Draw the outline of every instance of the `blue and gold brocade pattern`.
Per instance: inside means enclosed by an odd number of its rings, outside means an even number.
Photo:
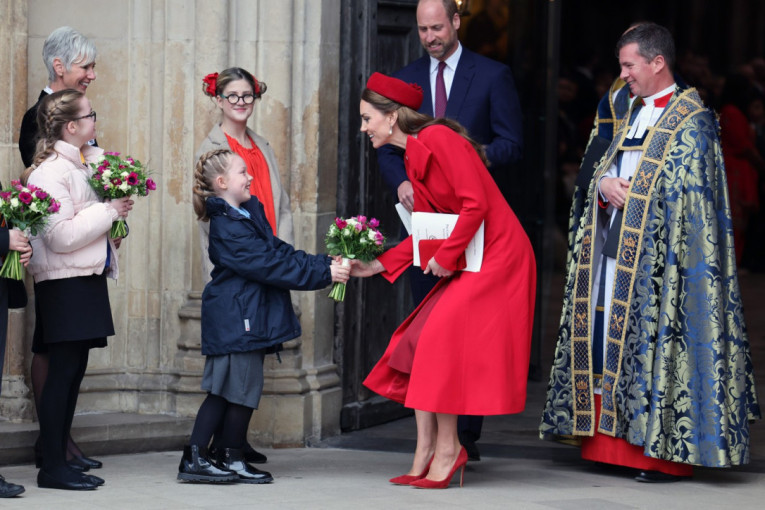
[[[592,435],[595,429],[643,447],[647,456],[678,462],[717,467],[745,464],[749,457],[749,420],[760,417],[736,273],[729,205],[716,119],[703,105],[695,90],[676,91],[664,114],[645,141],[645,150],[629,190],[620,239],[602,382],[603,397],[600,424],[593,423],[592,397],[590,292],[593,266],[593,221],[598,209],[595,186],[591,184],[575,233],[575,241],[568,261],[565,294],[555,357],[540,432],[542,437]],[[626,127],[622,126],[596,172],[602,175],[615,156]]]

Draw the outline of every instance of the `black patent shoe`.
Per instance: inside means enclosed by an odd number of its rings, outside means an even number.
[[[239,477],[235,482],[242,483],[259,484],[272,482],[273,478],[270,473],[260,470],[249,465],[245,460],[242,450],[226,448],[218,449],[218,465],[222,468],[233,472]]]
[[[38,473],[37,479],[38,487],[43,488],[66,490],[95,490],[98,486],[82,476],[78,478],[62,479],[57,478],[42,469]]]
[[[7,482],[0,474],[0,498],[11,498],[17,496],[25,491],[24,487],[20,485]]]
[[[636,481],[647,483],[669,483],[681,481],[683,477],[678,476],[664,473],[657,471],[641,471],[635,478]]]
[[[263,464],[267,462],[267,457],[263,454],[257,451],[248,444],[246,442],[245,445],[242,449],[244,460],[249,463],[258,464]],[[209,450],[209,454],[210,458],[217,459],[218,457],[218,448],[213,446]]]
[[[89,471],[90,468],[91,467],[80,461],[79,457],[73,457],[70,459],[66,460],[67,465],[72,469],[78,472],[83,473]]]
[[[242,449],[245,461],[250,463],[259,464],[263,464],[267,462],[267,456],[255,450],[252,446],[245,442],[245,445]]]
[[[106,483],[104,479],[94,475],[92,475],[86,474],[82,476],[88,481],[92,483],[97,486],[102,486]]]
[[[207,456],[206,449],[200,447],[196,445],[188,445],[184,447],[183,456],[179,465],[178,480],[193,482],[201,482],[220,483],[238,481],[238,475],[234,473],[220,469],[213,464]]]
[[[103,463],[98,460],[87,457],[83,455],[81,456],[74,456],[72,460],[76,459],[78,463],[82,464],[86,466],[91,469],[98,469],[103,467]]]

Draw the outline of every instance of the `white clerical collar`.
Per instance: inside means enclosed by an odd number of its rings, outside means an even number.
[[[648,106],[654,106],[654,102],[658,99],[666,96],[670,96],[674,91],[676,87],[676,83],[672,83],[670,86],[648,97],[642,98],[645,105]]]
[[[54,91],[48,86],[47,86],[42,90],[48,94],[52,94]]]
[[[642,98],[643,105],[637,115],[626,137],[628,139],[643,138],[648,127],[653,126],[660,116],[666,106],[668,100],[674,91],[676,86],[674,82],[672,85],[650,96]]]
[[[447,67],[453,71],[455,71],[461,55],[462,51],[462,47],[458,40],[457,44],[457,48],[451,56],[450,56],[444,61],[447,65]],[[440,61],[432,56],[430,58],[430,74],[437,72],[438,65]]]

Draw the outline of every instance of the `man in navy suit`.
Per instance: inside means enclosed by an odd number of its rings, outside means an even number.
[[[445,117],[456,120],[467,129],[471,137],[484,145],[490,163],[489,170],[494,176],[509,171],[509,165],[521,158],[522,138],[521,110],[510,69],[505,65],[469,51],[460,44],[457,32],[460,26],[460,18],[455,0],[420,0],[417,9],[417,24],[420,41],[428,54],[418,59],[393,75],[408,83],[416,83],[422,87],[425,96],[418,112],[433,116],[437,108],[437,82],[442,76],[446,97]],[[389,144],[378,149],[378,165],[384,181],[402,204],[411,212],[414,198],[412,186],[407,177],[401,152]],[[460,438],[472,461],[481,459],[475,443],[480,437],[482,417],[465,417],[459,419]],[[410,271],[413,298],[417,305],[434,286],[438,279],[415,268]]]

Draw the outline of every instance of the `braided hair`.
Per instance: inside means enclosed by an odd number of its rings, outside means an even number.
[[[80,99],[84,97],[84,93],[73,89],[66,89],[51,94],[42,99],[37,112],[38,138],[33,164],[22,173],[21,180],[25,185],[31,174],[39,165],[55,152],[54,146],[57,141],[61,140],[65,126],[79,116],[80,108]]]
[[[206,210],[206,200],[210,197],[215,195],[213,184],[214,179],[219,175],[225,174],[231,157],[234,153],[227,149],[218,149],[206,153],[202,155],[197,163],[194,174],[193,201],[193,207],[199,221],[209,221]]]

